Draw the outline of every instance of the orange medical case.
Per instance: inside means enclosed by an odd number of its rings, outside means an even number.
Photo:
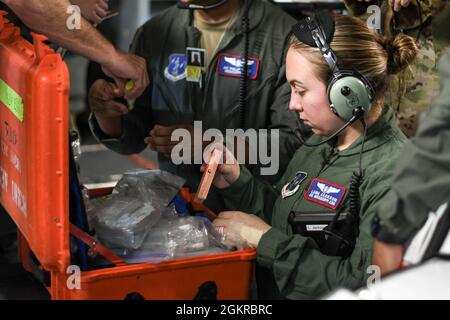
[[[23,266],[31,272],[29,251],[37,261],[42,272],[49,276],[47,287],[53,299],[124,299],[134,293],[146,299],[193,299],[202,285],[209,282],[217,284],[217,299],[248,299],[256,250],[249,250],[198,257],[178,259],[155,264],[151,263],[119,266],[80,273],[80,287],[68,285],[74,275],[70,265],[69,194],[69,76],[67,67],[62,58],[44,43],[45,37],[33,33],[33,44],[20,36],[20,30],[4,18],[5,12],[0,12],[0,131],[1,135],[0,170],[0,202],[15,222],[20,232],[19,243]],[[194,197],[184,191],[183,196],[189,201]]]

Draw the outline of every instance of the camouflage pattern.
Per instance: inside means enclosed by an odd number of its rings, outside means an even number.
[[[387,103],[393,106],[397,115],[398,124],[407,137],[411,137],[415,135],[419,118],[422,113],[429,108],[432,100],[438,93],[439,86],[436,65],[437,60],[434,45],[431,20],[432,14],[432,0],[413,0],[407,8],[402,7],[399,13],[394,13],[386,0],[375,0],[368,2],[360,2],[356,0],[345,0],[345,3],[351,14],[359,17],[364,20],[370,15],[367,12],[367,7],[371,5],[377,5],[381,8],[382,16],[382,34],[388,37],[395,35],[395,33],[402,32],[415,38],[419,49],[419,54],[415,63],[399,75],[392,77],[390,88],[389,97]]]
[[[450,2],[450,0],[432,0],[431,9],[432,16],[437,16],[438,14],[444,10],[448,2]]]
[[[432,0],[412,0],[408,7],[402,7],[396,18],[397,29],[402,30],[407,30],[419,28],[422,22],[425,21],[432,16],[431,6],[432,8]],[[344,0],[344,2],[351,15],[353,15],[364,19],[371,14],[367,14],[367,8],[372,5],[376,5],[382,9],[382,19],[388,15],[388,1],[384,0],[373,0],[368,2],[364,1],[350,0]]]
[[[430,107],[432,99],[439,93],[439,79],[436,67],[436,63],[437,59],[435,51],[431,23],[428,23],[421,31],[419,36],[419,29],[405,31],[405,33],[417,39],[417,44],[419,49],[419,53],[416,61],[408,69],[398,76],[393,76],[390,88],[391,105],[394,106],[397,115],[398,125],[407,137],[413,137],[416,133],[420,115]]]

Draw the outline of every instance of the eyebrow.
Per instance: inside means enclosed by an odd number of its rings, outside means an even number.
[[[298,80],[293,80],[289,82],[291,86],[294,86],[298,84],[298,85],[303,86],[304,86],[302,82]]]

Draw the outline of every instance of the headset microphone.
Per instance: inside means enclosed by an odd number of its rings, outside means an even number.
[[[315,144],[311,144],[307,143],[305,139],[304,139],[300,133],[299,137],[300,139],[305,147],[317,147],[332,140],[348,127],[350,125],[355,122],[355,121],[364,119],[364,115],[365,113],[363,109],[361,108],[357,108],[356,110],[355,108],[352,118],[347,121],[347,123],[332,135],[319,143]]]
[[[229,0],[220,0],[220,1],[214,4],[208,5],[204,5],[191,3],[187,3],[180,1],[177,2],[177,7],[180,9],[200,10],[209,10],[214,9],[221,6],[227,2]]]

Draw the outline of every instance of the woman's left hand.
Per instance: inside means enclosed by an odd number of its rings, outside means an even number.
[[[238,211],[228,211],[220,213],[218,217],[214,220],[213,224],[219,232],[223,234],[225,241],[232,245],[239,247],[257,247],[262,237],[267,231],[271,229],[271,226],[258,217],[254,215]]]

